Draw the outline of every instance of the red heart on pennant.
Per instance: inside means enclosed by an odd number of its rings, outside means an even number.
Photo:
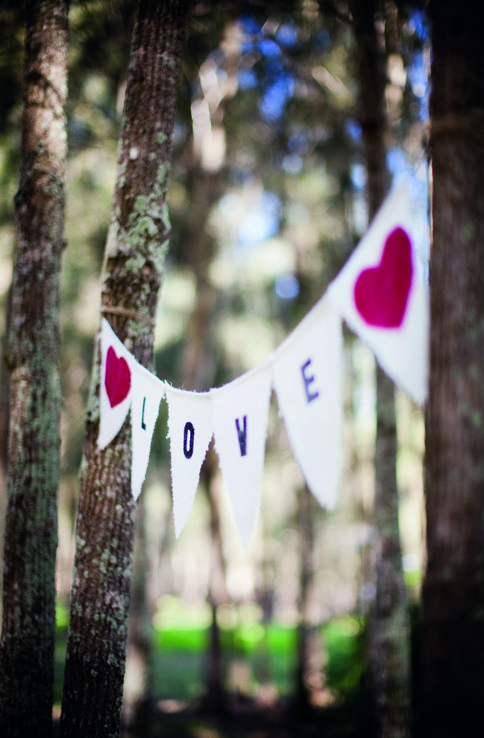
[[[114,351],[113,347],[109,347],[106,358],[105,385],[109,401],[112,408],[121,403],[127,396],[131,387],[131,372],[128,364],[124,357],[118,357]]]
[[[357,310],[365,322],[372,326],[387,328],[397,328],[402,324],[405,314],[412,281],[413,271],[411,242],[408,235],[402,228],[398,227],[393,230],[386,239],[381,260],[378,266],[363,270],[357,278],[354,288],[354,297]]]

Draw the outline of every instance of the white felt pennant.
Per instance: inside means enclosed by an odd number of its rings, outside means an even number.
[[[265,448],[271,387],[271,365],[267,363],[220,388],[211,390],[216,450],[220,459],[220,464],[231,502],[235,521],[243,546],[247,549],[255,527],[259,505],[264,465]]]
[[[395,382],[418,402],[423,403],[427,396],[429,318],[428,295],[417,264],[413,234],[413,218],[408,187],[406,183],[392,191],[377,214],[369,229],[340,273],[329,287],[328,296],[334,306],[349,325],[370,347],[382,367]]]
[[[184,391],[165,385],[168,408],[168,435],[170,439],[172,479],[173,511],[176,538],[179,536],[188,519],[197,489],[199,481],[201,467],[206,455],[213,433],[210,393],[199,393]]]
[[[277,350],[273,365],[274,385],[280,409],[285,420],[291,446],[311,491],[323,506],[332,509],[337,502],[342,450],[342,335],[341,320],[328,301],[323,298],[311,311]]]
[[[100,449],[105,448],[121,429],[130,407],[132,396],[132,376],[133,366],[136,362],[134,358],[127,350],[112,330],[107,320],[102,319],[101,328],[101,371],[100,394],[100,426],[97,444]]]
[[[131,476],[132,494],[136,500],[139,496],[146,473],[148,464],[152,438],[154,429],[158,415],[160,403],[165,393],[165,384],[137,362],[132,367],[132,396],[131,413],[132,435],[132,459]]]

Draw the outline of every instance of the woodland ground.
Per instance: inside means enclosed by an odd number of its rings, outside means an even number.
[[[130,728],[125,728],[122,733],[122,738],[311,738],[318,736],[333,738],[368,738],[374,734],[371,728],[371,715],[363,700],[336,707],[312,708],[306,712],[300,712],[290,700],[281,700],[269,706],[262,706],[249,699],[243,700],[232,696],[228,698],[226,708],[223,714],[216,717],[207,713],[197,704],[181,706],[173,711],[164,709],[163,704],[154,707],[151,717]],[[58,736],[58,719],[55,719],[54,738]]]
[[[222,707],[216,711],[208,707],[204,697],[205,691],[204,672],[207,629],[201,628],[155,632],[154,700],[146,714],[137,724],[123,730],[123,738],[308,738],[318,736],[329,738],[365,738],[374,735],[369,686],[364,664],[365,635],[360,623],[355,618],[347,617],[330,622],[319,631],[325,642],[326,658],[324,686],[313,705],[302,708],[294,695],[296,629],[271,626],[264,632],[249,629],[244,633],[239,629],[222,633],[227,674],[232,673],[232,684],[228,683]],[[60,629],[56,655],[56,715],[58,715],[61,697],[63,662],[65,651],[65,629]],[[240,689],[234,691],[234,665],[238,664]],[[271,680],[261,686],[261,674],[269,674]],[[54,736],[58,730],[57,719]]]

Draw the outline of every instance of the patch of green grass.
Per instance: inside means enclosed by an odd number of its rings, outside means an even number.
[[[160,653],[165,652],[171,653],[176,652],[184,653],[189,652],[198,654],[205,651],[208,640],[208,628],[195,627],[189,628],[175,628],[171,627],[164,629],[157,629],[155,632],[155,647]]]
[[[206,683],[206,670],[210,633],[210,612],[203,608],[181,611],[174,602],[172,607],[163,612],[163,619],[154,619],[154,686],[156,699],[174,699],[189,702],[203,695]],[[229,681],[233,669],[244,663],[246,685],[249,691],[259,684],[272,683],[280,697],[289,696],[294,690],[297,653],[297,628],[275,624],[264,625],[259,622],[232,620],[221,625],[220,633],[226,676]],[[322,629],[327,652],[326,681],[330,688],[344,699],[357,689],[365,669],[363,626],[359,620],[350,616],[329,621]],[[58,635],[55,656],[55,702],[60,705],[66,647],[65,638],[69,612],[58,605],[56,617]]]
[[[358,687],[366,666],[364,650],[364,641],[362,623],[356,618],[348,616],[333,620],[324,626],[323,631],[326,643],[327,654],[326,677],[328,686],[343,697],[349,694]]]
[[[250,686],[267,680],[272,683],[280,696],[288,696],[294,689],[295,681],[297,629],[274,624],[266,626],[256,623],[247,623],[221,629],[222,646],[225,660],[226,674],[230,672],[231,664],[242,661],[246,663],[250,677]],[[206,658],[209,642],[209,629],[205,627],[179,628],[173,627],[157,632],[156,679],[156,691],[164,698],[170,697],[187,701],[201,695],[204,689]],[[326,681],[329,687],[343,699],[352,694],[359,686],[365,670],[364,638],[361,622],[354,617],[343,617],[330,622],[322,628],[327,650]]]
[[[55,645],[54,668],[54,705],[60,705],[62,700],[62,694],[64,670],[66,651],[66,644],[65,639],[60,639],[58,638]]]
[[[67,631],[68,626],[69,622],[69,609],[63,604],[58,602],[56,605],[56,627],[57,631],[63,632]]]
[[[286,695],[292,691],[294,683],[296,644],[296,630],[278,625],[263,626],[257,623],[247,623],[236,626],[223,627],[220,631],[226,674],[229,675],[233,664],[242,661],[247,664],[251,687],[262,681],[272,681],[280,695]],[[209,645],[209,628],[202,626],[197,627],[172,627],[156,630],[155,685],[156,693],[162,698],[189,700],[201,695],[204,689],[207,652]]]

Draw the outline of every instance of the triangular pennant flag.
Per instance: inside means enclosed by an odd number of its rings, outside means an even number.
[[[131,478],[132,494],[136,500],[140,493],[147,469],[153,433],[158,415],[160,403],[165,393],[165,384],[136,361],[132,366],[132,396],[131,413],[132,435],[132,455]]]
[[[381,366],[396,383],[419,403],[423,403],[427,396],[429,315],[427,291],[418,268],[412,232],[414,218],[410,205],[409,185],[405,184],[392,191],[377,214],[369,229],[340,273],[329,287],[328,296],[335,308],[349,325],[372,350]]]
[[[196,393],[176,389],[166,384],[165,388],[168,405],[168,435],[170,439],[173,506],[174,521],[176,538],[179,536],[188,519],[198,486],[201,467],[205,458],[213,433],[210,393]]]
[[[220,388],[211,390],[214,425],[215,443],[220,460],[220,464],[231,502],[236,525],[238,529],[243,546],[247,549],[253,533],[258,512],[264,464],[265,446],[271,388],[271,365],[267,363]]]
[[[291,446],[311,491],[323,506],[332,509],[337,502],[342,450],[342,337],[341,320],[328,301],[323,298],[310,312],[276,351],[273,366],[274,385],[280,409],[285,420]]]
[[[130,407],[132,395],[132,367],[135,360],[114,333],[106,319],[102,319],[101,328],[101,371],[100,394],[100,426],[97,444],[100,449],[105,448],[121,429]]]

